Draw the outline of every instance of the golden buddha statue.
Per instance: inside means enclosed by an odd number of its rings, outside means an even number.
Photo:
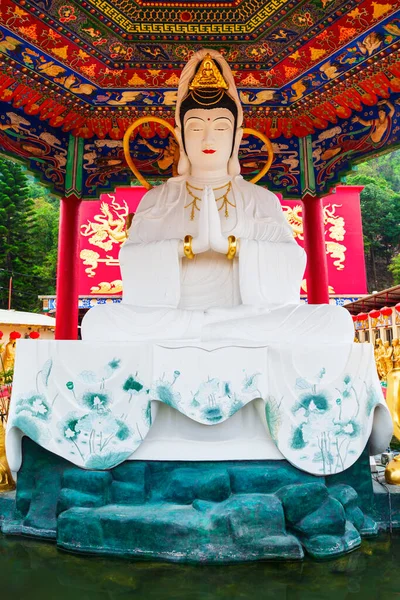
[[[5,372],[13,369],[14,368],[15,358],[16,344],[16,340],[14,339],[8,342],[5,347],[4,355],[3,360],[3,369]]]
[[[385,341],[383,344],[383,361],[384,365],[385,379],[387,379],[388,374],[392,371],[393,367],[393,349],[389,341]]]
[[[382,339],[378,338],[375,343],[374,353],[377,371],[378,375],[381,380],[385,379],[385,372],[384,351]]]
[[[399,339],[395,337],[392,341],[393,355],[393,367],[396,368],[400,368],[400,348]]]
[[[400,440],[400,348],[398,339],[394,337],[390,353],[386,345],[389,342],[384,343],[385,363],[386,369],[389,369],[387,373],[387,388],[386,399],[389,410],[391,414],[394,428],[394,436]],[[388,464],[385,470],[385,478],[388,484],[400,485],[400,455],[398,455]],[[391,366],[389,363],[389,356],[391,361]]]
[[[398,455],[391,461],[390,461],[385,470],[385,479],[387,483],[394,485],[400,485],[400,455]]]
[[[2,422],[0,422],[0,492],[9,491],[15,489],[15,484],[7,461],[5,447],[5,432],[4,427]]]

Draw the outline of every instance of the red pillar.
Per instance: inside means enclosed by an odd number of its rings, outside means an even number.
[[[78,280],[79,224],[79,211],[81,200],[74,196],[61,199],[60,208],[60,221],[59,234],[58,257],[56,303],[56,322],[55,339],[60,340],[68,340],[77,339],[78,333]]]
[[[305,247],[307,255],[307,295],[309,304],[329,304],[328,270],[326,254],[324,227],[323,203],[321,198],[317,198],[307,195],[303,200],[303,220]]]

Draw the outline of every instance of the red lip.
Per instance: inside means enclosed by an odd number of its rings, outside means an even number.
[[[207,149],[203,150],[203,153],[208,154],[212,154],[216,152],[215,150],[210,149]]]

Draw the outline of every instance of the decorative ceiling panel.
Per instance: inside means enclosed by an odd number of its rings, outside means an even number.
[[[39,20],[35,27],[29,26],[27,40],[42,42],[38,33],[42,22],[95,56],[116,68],[130,66],[139,68],[145,63],[165,69],[180,69],[193,52],[204,46],[211,46],[223,52],[236,69],[248,71],[253,69],[270,70],[286,59],[287,67],[302,68],[296,53],[308,42],[316,42],[313,56],[307,54],[303,57],[309,66],[310,58],[314,61],[359,35],[371,25],[396,10],[397,0],[386,1],[362,0],[301,0],[297,2],[284,0],[244,0],[231,8],[211,2],[194,3],[192,13],[180,9],[178,3],[153,2],[151,6],[141,6],[131,0],[89,0],[81,2],[58,0],[39,2],[20,0],[16,4],[4,2],[3,23],[18,33],[22,21],[27,22],[29,14]],[[21,35],[28,29],[25,24]]]
[[[49,120],[49,125],[85,138],[91,137],[121,139],[126,126],[136,116],[156,114],[172,122],[179,74],[188,58],[201,47],[208,46],[220,50],[231,64],[244,108],[246,121],[260,128],[273,139],[307,135],[349,117],[364,106],[372,106],[400,89],[400,0],[224,0],[219,2],[120,0],[2,0],[0,11],[0,54],[1,58],[0,99],[24,110],[25,114]],[[225,35],[221,28],[229,29]]]

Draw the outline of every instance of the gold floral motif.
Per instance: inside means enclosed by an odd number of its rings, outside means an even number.
[[[129,212],[129,208],[126,201],[117,202],[114,196],[110,195],[111,199],[111,203],[102,202],[100,208],[100,214],[95,215],[91,220],[81,226],[81,235],[87,238],[90,245],[100,248],[102,251],[111,252],[115,244],[119,246],[126,240],[126,222]],[[86,267],[85,272],[90,278],[95,278],[99,263],[104,263],[108,266],[119,266],[118,259],[106,253],[105,258],[101,258],[101,254],[97,251],[86,248],[80,251],[80,257]],[[111,282],[101,282],[91,288],[91,293],[112,294],[119,294],[122,290],[122,283],[119,279]]]
[[[106,255],[106,258],[100,258],[100,254],[94,251],[87,249],[85,249],[80,252],[80,257],[83,261],[83,264],[89,267],[85,271],[89,277],[94,277],[96,274],[96,270],[98,266],[98,263],[104,263],[108,266],[118,266],[119,264],[118,259],[113,257],[109,255]]]
[[[91,250],[85,249],[80,252],[80,258],[82,259],[85,266],[89,266],[89,268],[85,269],[85,273],[87,273],[89,277],[95,277],[95,271],[97,268],[100,257],[99,253],[93,251]]]
[[[123,287],[122,280],[115,280],[111,282],[100,282],[98,285],[91,287],[91,294],[118,294],[122,292]]]
[[[344,264],[345,260],[345,253],[347,249],[344,245],[334,242],[326,241],[326,251],[329,256],[333,259],[333,264],[337,269],[339,271],[343,270],[345,266]]]

